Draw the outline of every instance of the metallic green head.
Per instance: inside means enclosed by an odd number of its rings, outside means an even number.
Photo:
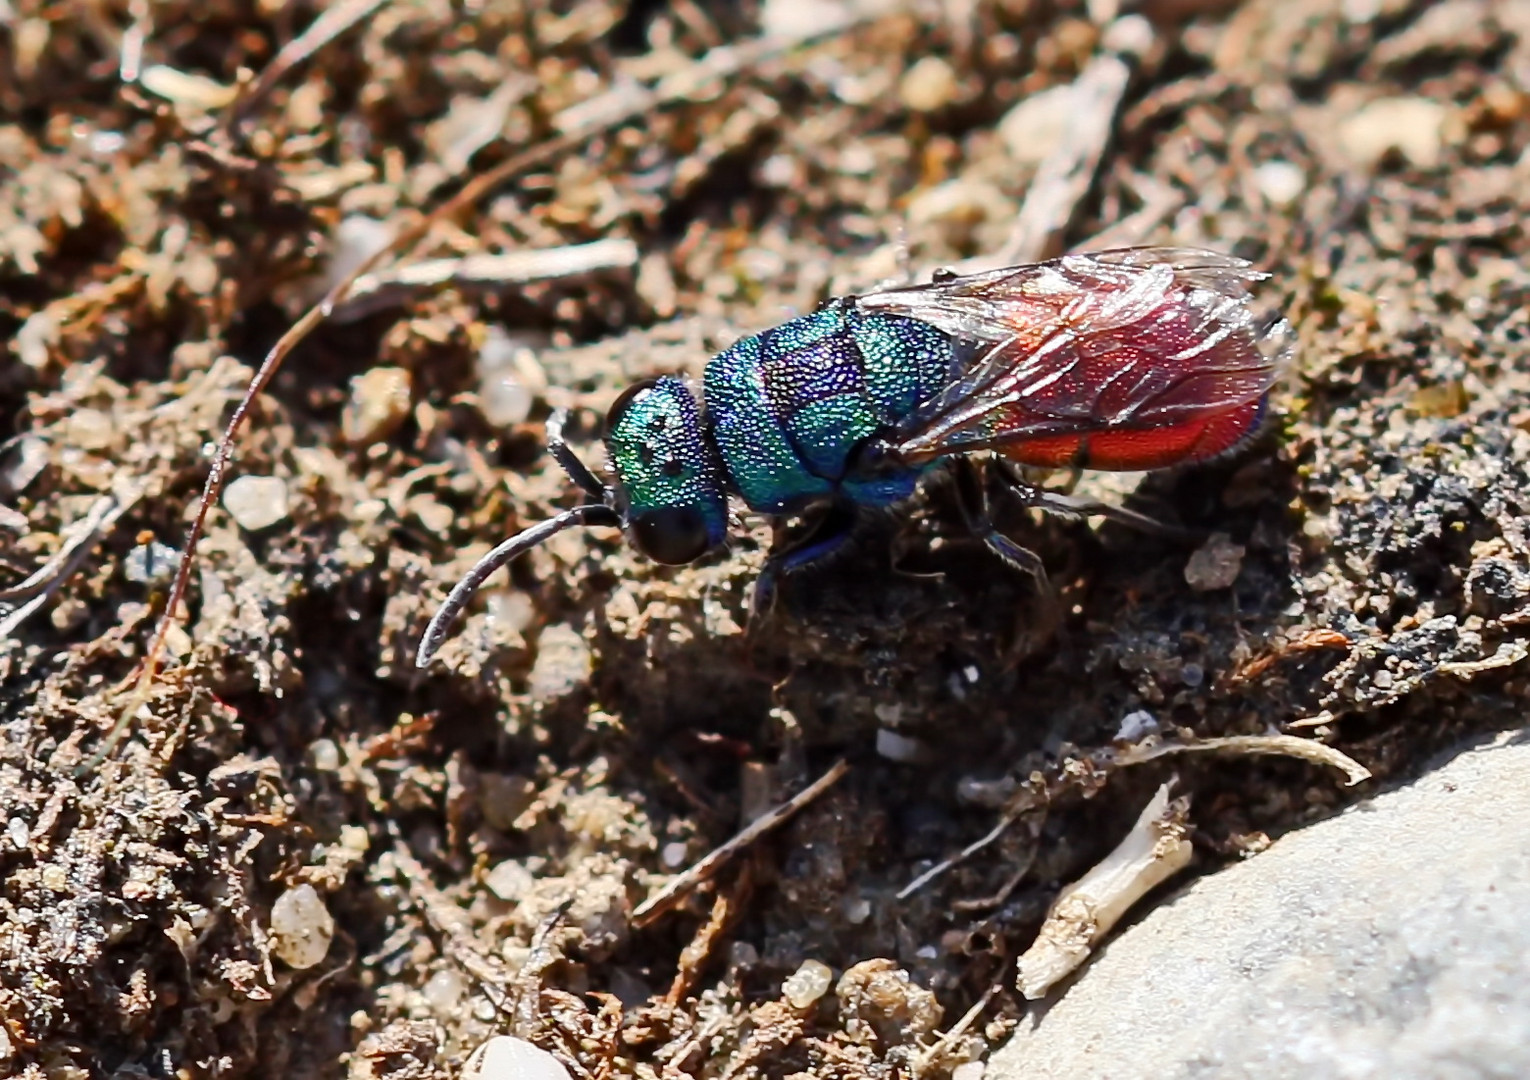
[[[662,564],[676,565],[692,562],[726,540],[728,522],[726,485],[720,459],[707,439],[696,397],[683,381],[674,377],[664,377],[633,385],[616,400],[607,417],[606,447],[617,479],[617,505],[630,541],[648,557]]]

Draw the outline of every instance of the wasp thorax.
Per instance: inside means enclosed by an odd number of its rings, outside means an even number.
[[[618,398],[608,414],[606,443],[613,471],[617,474],[625,526],[632,543],[652,560],[669,565],[691,562],[726,539],[727,499],[721,468],[707,439],[696,397],[679,378],[665,377],[632,386]]]

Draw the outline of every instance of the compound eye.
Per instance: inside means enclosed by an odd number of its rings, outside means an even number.
[[[702,556],[711,545],[707,524],[700,512],[691,507],[669,507],[644,512],[632,518],[631,527],[634,543],[646,556],[659,563],[667,565],[680,565],[693,562]]]
[[[626,412],[638,397],[645,394],[655,386],[657,379],[645,379],[632,384],[623,391],[611,406],[606,416],[606,430],[609,432],[615,429]]]

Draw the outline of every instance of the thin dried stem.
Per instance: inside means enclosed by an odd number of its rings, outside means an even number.
[[[633,912],[632,921],[637,927],[646,925],[671,908],[695,886],[713,877],[722,865],[766,834],[778,827],[848,774],[849,765],[842,759],[816,781],[788,801],[766,812],[733,837],[674,878],[658,893],[644,902]]]

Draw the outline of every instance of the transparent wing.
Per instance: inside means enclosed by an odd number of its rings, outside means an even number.
[[[856,302],[865,311],[912,317],[936,326],[962,343],[961,356],[948,387],[907,419],[899,432],[900,448],[910,461],[983,448],[1006,451],[1010,444],[1049,437],[1182,429],[1262,400],[1292,351],[1291,333],[1284,322],[1260,322],[1250,305],[1250,285],[1266,276],[1242,260],[1212,252],[1179,248],[1133,248],[1086,254],[866,295]]]

